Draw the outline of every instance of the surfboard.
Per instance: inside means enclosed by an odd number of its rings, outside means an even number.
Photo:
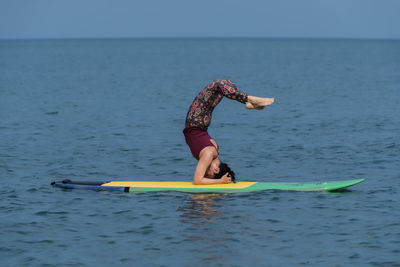
[[[268,190],[281,190],[304,191],[337,191],[355,185],[364,181],[364,179],[349,180],[341,181],[313,182],[240,182],[227,184],[207,185],[195,185],[191,182],[183,182],[179,181],[169,182],[160,181],[156,182],[144,181],[122,181],[100,182],[86,182],[72,181],[67,179],[60,181],[50,183],[54,186],[66,189],[83,189],[99,191],[111,191],[134,192],[174,191],[193,193],[226,193],[249,192]]]

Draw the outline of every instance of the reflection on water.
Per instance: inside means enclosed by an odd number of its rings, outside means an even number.
[[[216,200],[222,196],[222,194],[194,194],[192,198],[186,201],[182,207],[178,208],[178,212],[179,211],[183,213],[179,216],[182,218],[182,222],[192,224],[198,226],[204,225],[206,223],[213,223],[213,219],[217,218],[220,214],[220,211],[218,210],[219,204],[216,203]]]
[[[183,213],[180,215],[182,223],[187,226],[184,232],[191,234],[189,235],[182,234],[185,238],[193,242],[197,242],[196,245],[203,253],[202,261],[208,263],[212,263],[213,265],[222,264],[226,261],[225,257],[216,252],[218,247],[224,246],[225,235],[224,232],[218,230],[213,227],[208,227],[212,224],[220,217],[221,213],[220,209],[222,205],[217,202],[224,194],[194,194],[191,198],[184,202],[183,206],[177,209],[178,211]]]

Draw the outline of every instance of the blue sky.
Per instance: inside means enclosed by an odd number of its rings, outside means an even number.
[[[335,38],[371,38],[400,39],[400,0],[196,0],[38,0],[0,0],[0,39],[39,38],[110,38],[161,37],[236,37]]]

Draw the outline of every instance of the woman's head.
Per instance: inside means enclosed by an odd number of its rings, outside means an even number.
[[[219,159],[217,158],[213,160],[210,165],[207,169],[206,174],[205,172],[205,177],[210,178],[215,178],[215,175],[220,172],[220,165],[221,163]]]
[[[232,182],[235,182],[235,174],[228,165],[228,164],[221,162],[219,166],[219,172],[214,175],[215,180],[216,179],[219,179],[227,173],[228,173],[228,177],[230,177]]]

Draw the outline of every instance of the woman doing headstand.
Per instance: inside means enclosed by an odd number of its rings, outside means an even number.
[[[212,114],[214,109],[224,96],[231,99],[245,104],[247,109],[254,109],[261,110],[274,102],[274,98],[263,98],[248,95],[240,91],[232,81],[228,80],[214,80],[197,95],[189,109],[186,119],[184,133],[185,139],[192,153],[193,157],[197,159],[198,163],[196,167],[193,180],[194,184],[220,184],[233,182],[235,178],[234,173],[227,164],[223,163],[219,160],[219,148],[215,140],[210,137],[207,130],[211,122]]]

